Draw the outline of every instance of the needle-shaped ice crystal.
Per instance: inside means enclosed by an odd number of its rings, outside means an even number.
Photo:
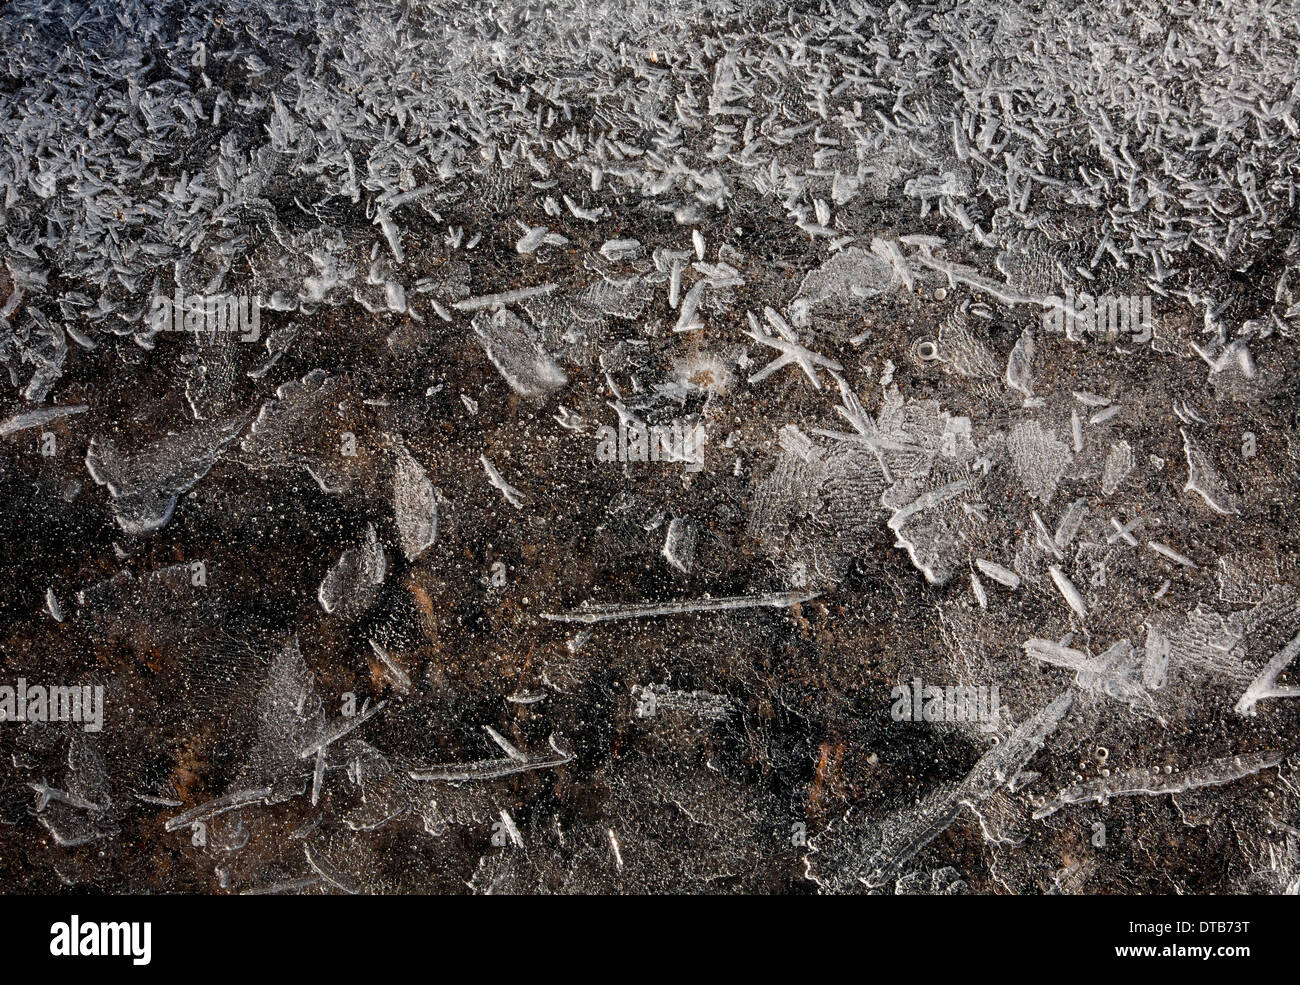
[[[759,329],[749,330],[745,334],[756,341],[779,351],[781,355],[758,372],[748,377],[751,383],[759,382],[788,365],[797,365],[817,389],[822,389],[817,374],[818,366],[838,371],[843,369],[842,365],[834,360],[811,351],[798,342],[794,332],[773,310],[768,308],[768,319],[778,330],[779,334],[773,335]]]
[[[769,593],[760,595],[697,599],[674,602],[624,605],[615,604],[590,606],[564,613],[543,613],[541,617],[550,621],[588,623],[678,615],[701,612],[711,612],[760,607],[790,607],[816,598],[818,593],[791,593]]]
[[[500,491],[510,505],[517,509],[521,509],[525,498],[523,493],[504,479],[489,459],[484,455],[480,455],[480,463],[487,474],[492,485]]]
[[[493,731],[489,729],[489,735],[508,753],[502,758],[463,762],[457,762],[413,768],[409,771],[411,778],[418,781],[436,781],[452,783],[490,780],[514,774],[564,765],[573,758],[573,752],[563,748],[553,734],[549,740],[551,753],[532,755],[524,753],[516,749]]]
[[[1300,697],[1300,687],[1290,686],[1278,686],[1276,682],[1281,673],[1300,655],[1300,635],[1297,635],[1273,656],[1250,685],[1235,706],[1235,711],[1242,715],[1249,714],[1260,700],[1268,698],[1289,698]]]
[[[1180,793],[1199,788],[1226,784],[1280,764],[1285,757],[1281,752],[1263,752],[1220,759],[1176,773],[1163,772],[1157,768],[1130,771],[1116,776],[1088,781],[1063,789],[1050,801],[1034,813],[1034,819],[1048,817],[1065,806],[1093,800],[1102,803],[1112,797],[1143,795],[1153,796]]]

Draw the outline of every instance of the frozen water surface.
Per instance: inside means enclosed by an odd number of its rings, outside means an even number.
[[[0,6],[0,466],[0,575],[0,843],[5,891],[238,892],[1298,893],[1300,568],[1297,562],[1300,82],[1295,12],[1271,3],[762,4],[709,0],[638,3],[11,2]]]

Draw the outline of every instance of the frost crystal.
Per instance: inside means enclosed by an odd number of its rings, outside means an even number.
[[[1300,365],[1300,31],[1292,5],[1257,0],[774,4],[729,0],[606,3],[10,0],[0,5],[0,500],[6,518],[0,600],[0,891],[152,893],[1295,893],[1300,887],[1298,752]]]

